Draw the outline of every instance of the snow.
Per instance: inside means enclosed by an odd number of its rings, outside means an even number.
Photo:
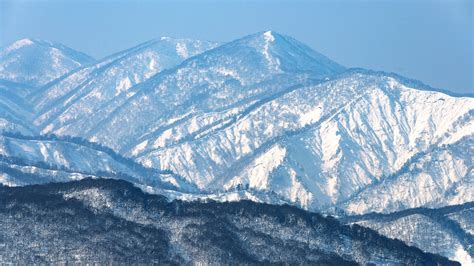
[[[185,43],[180,43],[179,41],[176,45],[176,48],[177,54],[183,58],[188,58],[189,56],[189,54]]]
[[[0,55],[0,78],[10,81],[35,86],[41,86],[83,65],[90,63],[93,59],[79,52],[73,50],[62,45],[40,40],[23,39],[15,42],[1,51]]]
[[[29,167],[14,166],[23,172],[40,173],[54,181],[64,181],[85,178],[86,174],[107,171],[133,176],[137,186],[185,200],[208,199],[231,201],[246,199],[271,203],[290,203],[306,209],[321,211],[329,207],[338,207],[350,213],[387,212],[423,206],[436,207],[474,201],[473,175],[474,101],[473,97],[456,97],[406,84],[403,80],[382,73],[350,72],[338,75],[343,68],[292,40],[276,33],[269,31],[242,38],[213,49],[218,44],[192,40],[178,40],[167,37],[151,41],[78,69],[89,61],[79,62],[61,47],[51,44],[40,45],[27,39],[18,41],[4,50],[0,66],[0,73],[16,81],[42,85],[65,74],[63,78],[47,85],[26,102],[34,108],[32,113],[25,111],[17,119],[38,128],[38,132],[83,137],[121,152],[148,167],[175,171],[176,176],[141,176],[132,169],[100,151],[76,144],[53,141],[32,141],[1,137],[0,151],[5,155],[68,168],[69,172]],[[41,64],[31,75],[24,71],[10,71],[14,63],[31,62],[20,50],[27,47],[40,59]],[[179,190],[163,192],[159,185],[148,185],[157,178],[175,186]],[[469,264],[472,260],[463,248],[458,248],[454,257]],[[100,191],[90,191],[90,200],[108,206]],[[20,180],[0,174],[0,182],[22,184]],[[200,189],[190,194],[178,176]],[[11,120],[0,117],[2,128],[13,128]]]
[[[4,52],[7,53],[9,53],[15,50],[17,50],[25,46],[31,45],[35,43],[32,40],[28,39],[24,38],[26,39],[22,39],[15,42],[6,48],[5,48]]]
[[[280,62],[278,58],[273,58],[270,52],[270,47],[271,43],[275,41],[275,37],[273,36],[271,31],[267,31],[263,34],[264,36],[264,41],[263,54],[268,62],[269,66],[273,68],[273,69],[277,71],[279,70]]]
[[[199,41],[164,38],[145,43],[73,72],[41,90],[32,102],[36,106],[33,124],[42,132],[85,137],[129,156],[149,167],[171,169],[204,192],[221,191],[243,183],[262,192],[273,191],[287,202],[297,202],[315,211],[332,204],[348,203],[344,208],[364,212],[392,207],[433,205],[437,206],[451,202],[459,203],[469,199],[468,169],[472,169],[472,160],[457,150],[451,150],[444,156],[435,149],[445,144],[456,145],[472,137],[474,101],[472,97],[454,97],[438,92],[422,90],[390,75],[360,71],[338,75],[344,68],[302,45],[294,39],[270,31],[244,37],[213,49],[218,44]],[[383,183],[387,177],[401,170],[404,164],[418,155],[425,159],[409,166],[419,172],[399,173],[397,182]],[[447,191],[453,191],[454,195],[444,199],[440,196]],[[430,157],[439,159],[436,163],[429,164]],[[376,186],[380,181],[388,187]],[[63,58],[57,55],[50,62]],[[438,174],[424,167],[437,169]]]
[[[132,84],[131,80],[127,77],[121,80],[116,88],[116,92],[115,94],[116,96],[125,91],[129,89],[132,85]]]
[[[151,58],[149,63],[148,67],[151,71],[152,72],[156,72],[157,70],[157,61],[153,58]],[[135,75],[135,82],[139,82],[139,78]]]
[[[146,140],[144,141],[135,147],[132,151],[132,155],[135,156],[137,155],[145,149],[148,144],[148,140]]]
[[[461,246],[459,245],[456,250],[455,255],[450,259],[452,259],[461,263],[461,265],[466,266],[470,266],[474,265],[474,258],[470,256],[468,252]]]
[[[301,116],[299,119],[299,120],[301,127],[303,127],[309,124],[315,123],[316,122],[320,119],[322,112],[323,107],[321,105],[317,105],[317,106],[301,115]]]
[[[286,154],[286,149],[278,145],[276,145],[270,149],[265,153],[255,159],[254,161],[242,175],[235,177],[226,185],[223,187],[227,190],[231,188],[235,187],[240,184],[248,184],[250,188],[255,188],[261,190],[265,190],[269,189],[269,179],[270,175],[282,162]]]

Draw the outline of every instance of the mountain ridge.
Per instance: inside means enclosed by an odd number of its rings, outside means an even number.
[[[16,82],[23,83],[37,87],[41,86],[81,66],[95,62],[92,57],[61,44],[37,39],[21,39],[11,44],[0,51],[0,78]]]

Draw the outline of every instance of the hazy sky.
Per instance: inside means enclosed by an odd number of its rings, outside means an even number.
[[[418,79],[432,86],[458,92],[474,92],[473,1],[311,1],[114,1],[42,0],[36,1],[0,0],[0,47],[20,38],[30,37],[56,41],[99,58],[151,39],[163,36],[180,37],[222,41],[229,41],[251,33],[267,30],[272,30],[292,36],[343,65],[350,67],[357,67],[396,72],[405,76]]]

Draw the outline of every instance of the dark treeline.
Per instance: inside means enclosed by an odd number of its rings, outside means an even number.
[[[77,262],[105,262],[182,264],[191,259],[197,262],[207,262],[211,264],[281,264],[356,265],[355,258],[364,264],[372,260],[409,265],[459,265],[440,256],[423,252],[400,241],[386,238],[374,231],[357,225],[341,225],[336,219],[305,211],[289,205],[280,206],[246,201],[223,203],[213,201],[199,202],[168,201],[163,196],[147,194],[126,181],[106,179],[83,179],[85,180],[10,188],[0,186],[0,226],[5,229],[0,232],[0,256],[6,261],[11,260],[26,263]],[[83,202],[80,198],[70,198],[63,195],[77,195],[96,196],[87,192],[91,187],[105,194],[109,203],[100,207]],[[172,248],[179,242],[179,249]]]

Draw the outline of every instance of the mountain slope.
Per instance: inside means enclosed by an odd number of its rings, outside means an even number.
[[[456,265],[455,263],[437,255],[428,254],[400,242],[382,237],[372,231],[359,226],[342,226],[335,220],[287,206],[275,206],[244,201],[237,203],[189,203],[176,201],[168,202],[164,197],[147,195],[126,182],[113,180],[93,180],[89,179],[61,184],[54,184],[16,188],[0,187],[0,227],[7,229],[0,232],[0,257],[2,262],[41,263],[61,262],[78,263],[156,263],[189,264],[193,263],[216,264],[257,264],[262,263],[346,265],[375,263],[380,264],[404,264],[419,265],[423,264]]]
[[[470,97],[454,97],[439,92],[419,90],[405,86],[403,81],[384,74],[356,72],[345,74],[318,85],[295,87],[279,95],[246,108],[232,110],[235,114],[220,111],[174,123],[169,127],[165,127],[150,139],[145,139],[130,152],[143,164],[152,167],[171,169],[205,190],[230,190],[240,185],[264,191],[273,191],[289,201],[305,208],[319,209],[346,201],[363,189],[400,170],[405,163],[417,154],[443,144],[451,144],[463,138],[472,139],[474,99]],[[467,169],[472,168],[472,159],[464,161]],[[460,179],[450,175],[449,179]]]
[[[364,189],[346,203],[340,205],[349,213],[363,213],[371,211],[386,213],[417,207],[439,207],[474,201],[474,165],[472,155],[474,151],[474,138],[470,136],[449,145],[438,146],[427,151],[414,156],[398,171],[377,183]]]
[[[16,83],[3,80],[0,80],[0,132],[7,131],[17,131],[26,134],[31,134],[36,130],[29,122],[33,116],[33,111],[29,105],[25,101],[23,97],[27,94],[32,91],[31,87]]]
[[[36,39],[21,39],[4,48],[0,53],[0,79],[3,79],[19,83],[22,83],[36,87],[41,86],[77,68],[95,62],[91,57],[60,44]]]
[[[185,182],[178,176],[169,171],[159,171],[147,168],[114,152],[109,148],[77,138],[62,138],[54,136],[25,136],[9,133],[4,133],[0,137],[0,183],[15,186],[53,182],[64,182],[84,178],[89,176],[115,178],[120,178],[131,182],[145,190],[152,189],[155,193],[164,189],[169,189],[194,192],[193,186]]]
[[[464,265],[472,265],[474,262],[474,237],[472,229],[474,222],[474,202],[470,202],[462,205],[456,205],[435,209],[420,208],[412,209],[386,214],[371,213],[366,215],[347,217],[342,219],[342,222],[351,224],[356,223],[362,226],[372,228],[381,234],[390,238],[402,240],[409,245],[415,246],[427,252],[439,254],[460,262]]]
[[[34,124],[44,128],[43,133],[47,133],[67,125],[71,127],[77,127],[80,122],[93,114],[100,108],[111,108],[132,96],[136,92],[128,90],[133,86],[164,70],[175,66],[189,57],[203,52],[216,46],[216,43],[195,40],[181,39],[175,39],[165,37],[147,42],[132,48],[107,57],[93,65],[77,70],[45,87],[33,96],[32,103],[38,113]]]

